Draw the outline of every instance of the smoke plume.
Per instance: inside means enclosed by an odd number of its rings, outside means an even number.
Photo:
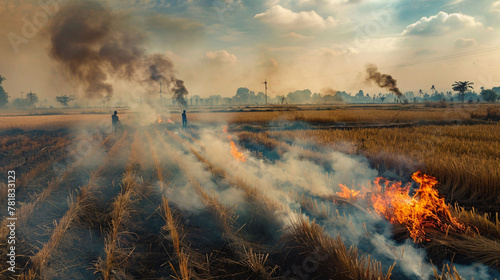
[[[379,72],[377,66],[372,64],[369,64],[366,68],[366,74],[367,72],[366,80],[369,82],[375,82],[379,87],[388,89],[391,92],[395,94],[399,97],[401,98],[402,94],[401,92],[397,86],[397,80],[392,77],[392,76],[387,74],[383,74]]]
[[[324,88],[320,91],[325,95],[327,95],[336,96],[336,95],[338,91],[330,87],[325,87],[327,88]]]
[[[49,29],[50,37],[50,53],[53,58],[58,61],[76,82],[83,87],[86,96],[90,98],[111,98],[113,94],[113,81],[126,81],[135,83],[143,87],[150,92],[153,88],[158,88],[160,81],[173,95],[173,100],[186,107],[185,97],[188,93],[183,81],[179,80],[175,76],[173,63],[165,56],[161,54],[148,54],[144,46],[146,41],[144,33],[130,23],[127,17],[116,14],[94,1],[84,1],[68,3],[55,17]]]

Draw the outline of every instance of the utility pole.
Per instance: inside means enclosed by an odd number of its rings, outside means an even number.
[[[261,83],[265,85],[265,100],[266,106],[268,105],[267,98],[267,92],[268,86],[267,88],[268,83],[266,78],[264,82]]]
[[[22,90],[21,93],[21,99],[25,98],[23,96],[24,92]]]

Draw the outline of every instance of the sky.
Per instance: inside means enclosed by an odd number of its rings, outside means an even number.
[[[139,33],[144,37],[141,47],[149,54],[160,53],[172,60],[176,77],[183,80],[190,94],[205,97],[212,95],[233,96],[239,87],[246,87],[256,92],[264,90],[263,81],[267,78],[270,96],[286,94],[291,91],[307,89],[318,93],[330,88],[354,93],[361,89],[369,93],[387,92],[366,82],[366,65],[376,64],[380,71],[392,75],[402,92],[423,90],[429,92],[433,84],[440,91],[448,91],[455,80],[475,82],[475,88],[500,86],[500,1],[470,0],[256,0],[108,0],[97,2],[123,21],[123,30]],[[11,97],[19,97],[22,92],[36,91],[41,99],[53,100],[56,95],[71,94],[84,98],[82,85],[72,77],[50,53],[51,44],[49,27],[72,0],[0,0],[0,74],[8,79],[2,84]],[[145,89],[110,75],[106,78],[114,85],[115,98],[132,91],[138,94],[151,94],[155,89]]]

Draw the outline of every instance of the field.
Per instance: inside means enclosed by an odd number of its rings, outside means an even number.
[[[158,114],[145,110],[119,110],[122,126],[116,135],[112,133],[107,110],[73,110],[19,115],[15,112],[0,114],[0,170],[3,174],[0,193],[1,207],[0,247],[2,256],[11,254],[9,239],[15,233],[15,273],[9,272],[10,263],[2,261],[0,271],[2,279],[475,279],[500,279],[500,129],[498,105],[475,104],[442,108],[420,105],[364,106],[230,107],[190,108],[188,129],[181,130],[179,110],[174,108]],[[16,173],[15,230],[9,228],[7,173],[10,169]]]

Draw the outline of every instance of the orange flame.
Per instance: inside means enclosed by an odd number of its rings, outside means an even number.
[[[231,147],[231,153],[233,157],[237,160],[241,162],[246,162],[246,158],[244,154],[238,150],[238,148],[232,139],[232,137],[229,133],[228,135],[227,127],[226,125],[223,129],[223,132],[227,134],[227,137],[230,143]]]
[[[339,184],[342,190],[341,192],[337,192],[337,195],[340,197],[347,199],[356,200],[361,191],[357,191],[349,189],[348,187],[342,184]]]
[[[162,115],[160,115],[159,114],[157,123],[170,123],[174,124],[174,122],[170,119],[165,120],[163,119],[162,121]]]
[[[246,162],[246,158],[243,153],[239,151],[236,145],[233,141],[230,141],[231,147],[231,153],[235,159],[239,160],[241,162]]]
[[[336,194],[340,197],[351,200],[366,199],[378,214],[382,215],[392,223],[398,223],[406,226],[411,236],[415,242],[430,241],[426,237],[426,229],[431,228],[447,232],[449,229],[461,232],[466,232],[466,226],[453,217],[449,209],[443,198],[439,198],[439,194],[435,186],[438,182],[435,178],[424,174],[419,171],[412,175],[412,179],[421,186],[412,197],[409,193],[411,184],[404,186],[399,182],[390,183],[386,181],[384,186],[381,185],[382,178],[377,178],[374,182],[374,186],[369,190],[364,188],[360,191],[355,191],[350,189],[343,185],[340,185],[342,191]]]

